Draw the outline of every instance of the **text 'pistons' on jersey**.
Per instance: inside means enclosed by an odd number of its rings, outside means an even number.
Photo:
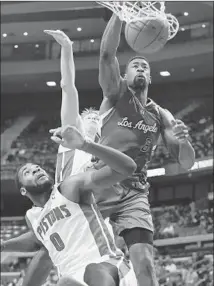
[[[75,275],[80,269],[84,269],[89,263],[98,263],[109,258],[110,256],[117,257],[123,257],[122,252],[117,249],[114,243],[113,237],[111,236],[103,219],[95,203],[89,204],[84,203],[78,204],[66,199],[58,190],[56,186],[55,186],[50,198],[43,208],[39,207],[32,207],[26,214],[28,219],[37,238],[45,247],[48,251],[51,259],[62,276],[71,275]]]

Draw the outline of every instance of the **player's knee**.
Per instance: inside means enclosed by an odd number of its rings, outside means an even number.
[[[144,272],[148,272],[149,269],[149,272],[152,272],[153,268],[154,270],[153,256],[150,252],[146,251],[145,251],[144,255],[140,258],[140,263]]]
[[[140,243],[131,246],[130,251],[131,259],[134,265],[134,266],[136,272],[136,268],[138,272],[146,271],[150,270],[151,272],[154,267],[153,258],[153,246],[148,244],[142,243],[141,245]]]

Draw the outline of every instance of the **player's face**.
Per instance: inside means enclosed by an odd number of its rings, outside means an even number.
[[[98,114],[94,113],[90,113],[90,114],[85,115],[83,119],[84,126],[86,133],[91,134],[93,136],[98,132],[99,128],[99,121],[100,119]]]
[[[34,164],[28,163],[22,167],[19,171],[18,175],[20,181],[22,185],[29,193],[34,194],[40,194],[49,191],[52,186],[52,180],[45,170],[44,170],[39,166]]]
[[[150,81],[150,67],[147,61],[139,58],[140,59],[135,59],[129,63],[128,67],[127,68],[127,77],[126,75],[128,86],[129,86],[136,89],[143,89],[149,85]]]

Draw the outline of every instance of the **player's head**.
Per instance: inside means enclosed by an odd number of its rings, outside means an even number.
[[[126,72],[125,77],[127,81],[128,86],[133,88],[134,89],[139,89],[143,90],[148,87],[148,86],[151,82],[150,67],[148,60],[144,57],[140,56],[137,56],[130,59],[126,67]]]
[[[19,189],[22,195],[30,197],[30,198],[34,196],[38,196],[45,193],[50,191],[51,190],[53,185],[53,181],[51,177],[46,173],[46,171],[36,164],[28,163],[19,168],[16,174],[15,180],[17,188]]]
[[[94,137],[99,130],[99,123],[100,119],[99,115],[99,111],[93,108],[88,108],[90,109],[86,109],[82,112],[81,116],[83,120],[84,127],[87,135],[91,137]]]

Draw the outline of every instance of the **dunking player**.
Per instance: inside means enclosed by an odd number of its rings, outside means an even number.
[[[75,127],[68,126],[55,129],[52,132],[52,140],[70,149],[78,149],[90,153],[105,162],[106,166],[98,170],[92,168],[83,173],[67,177],[61,184],[53,185],[52,181],[47,173],[37,165],[28,163],[21,167],[17,174],[17,185],[22,195],[27,197],[32,201],[34,205],[26,214],[26,219],[32,231],[32,245],[38,247],[42,244],[47,250],[53,262],[57,268],[61,278],[58,285],[62,285],[75,286],[79,285],[98,286],[137,286],[137,282],[134,273],[124,259],[122,252],[118,252],[112,238],[96,205],[93,195],[94,189],[107,188],[121,180],[132,174],[136,168],[136,164],[131,158],[117,150],[88,141]],[[7,240],[8,248],[11,240]]]
[[[184,123],[179,120],[175,120],[171,113],[159,106],[147,96],[149,84],[151,83],[150,70],[150,66],[147,60],[140,56],[136,56],[127,63],[125,79],[121,77],[118,61],[116,57],[117,48],[119,46],[122,23],[114,13],[105,29],[101,42],[99,70],[99,82],[102,89],[104,97],[100,109],[100,115],[108,113],[104,118],[101,133],[101,138],[99,142],[103,145],[107,145],[124,152],[133,158],[137,165],[137,169],[134,175],[115,186],[115,193],[102,192],[95,195],[100,210],[104,217],[109,216],[116,233],[123,237],[129,249],[130,258],[133,264],[136,275],[138,280],[139,286],[151,286],[157,285],[154,268],[152,251],[153,237],[153,225],[148,200],[148,185],[146,175],[146,168],[151,156],[152,151],[156,145],[160,134],[170,152],[185,169],[189,169],[194,163],[195,156],[194,151],[188,139],[188,130]]]

